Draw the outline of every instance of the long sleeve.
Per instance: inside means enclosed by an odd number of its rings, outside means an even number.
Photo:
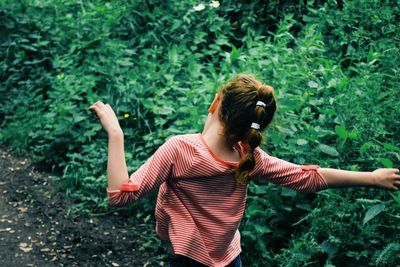
[[[172,171],[175,160],[177,147],[177,139],[173,137],[166,141],[163,145],[159,147],[151,157],[138,169],[134,173],[130,175],[129,179],[120,186],[119,190],[107,190],[108,194],[108,198],[111,205],[118,206],[128,205],[164,182],[168,178]]]
[[[306,165],[308,166],[294,164],[275,157],[270,156],[258,147],[255,151],[256,167],[250,175],[260,179],[267,180],[275,184],[303,192],[314,192],[328,188],[328,185],[324,178],[319,174],[317,170],[320,167],[316,165]]]

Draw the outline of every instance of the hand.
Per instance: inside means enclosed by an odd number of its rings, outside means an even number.
[[[394,190],[398,190],[400,186],[400,180],[399,169],[389,168],[382,168],[374,171],[371,173],[374,175],[375,185],[388,189]]]
[[[103,127],[107,133],[108,135],[118,133],[116,134],[122,133],[122,130],[119,124],[119,122],[113,110],[109,104],[105,104],[100,101],[98,101],[92,105],[88,108],[89,110],[94,111],[100,120]]]

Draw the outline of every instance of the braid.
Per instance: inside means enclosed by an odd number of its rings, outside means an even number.
[[[224,127],[224,133],[227,143],[232,146],[241,140],[243,144],[248,146],[248,151],[242,158],[236,171],[236,178],[237,182],[242,184],[247,183],[249,174],[254,168],[256,164],[254,154],[255,149],[259,146],[262,141],[262,131],[268,126],[272,119],[276,109],[276,105],[273,88],[258,81],[254,76],[247,74],[239,74],[221,87],[220,92],[222,97],[219,118]]]
[[[252,124],[246,133],[242,141],[249,145],[249,149],[240,162],[236,174],[236,179],[239,184],[244,184],[248,182],[248,178],[250,171],[254,169],[256,163],[254,153],[255,148],[259,146],[263,140],[262,130],[270,123],[273,117],[274,113],[276,109],[276,104],[273,91],[273,88],[267,85],[261,84],[257,87],[257,97],[258,99],[254,109],[254,113],[253,117]]]
[[[259,129],[251,127],[247,130],[246,135],[243,141],[249,145],[249,150],[240,161],[239,165],[237,170],[236,179],[239,184],[244,184],[248,182],[248,175],[250,171],[254,169],[255,165],[255,161],[254,152],[255,148],[259,146],[262,140],[262,135]],[[252,122],[259,125],[263,117],[259,116],[264,114],[264,108],[262,107],[256,106],[255,111],[255,116]]]

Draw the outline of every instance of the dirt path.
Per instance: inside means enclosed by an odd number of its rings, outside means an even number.
[[[166,263],[157,263],[155,255],[141,248],[144,235],[154,236],[153,226],[135,225],[129,218],[129,214],[118,212],[105,216],[66,218],[67,211],[71,204],[61,191],[55,194],[48,174],[37,172],[29,160],[13,157],[8,150],[2,147],[0,153],[0,266],[12,267],[31,266],[150,266],[166,266]],[[158,257],[162,259],[162,248]]]

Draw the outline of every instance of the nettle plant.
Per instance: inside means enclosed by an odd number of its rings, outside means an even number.
[[[189,1],[132,3],[128,1],[108,2],[23,1],[0,6],[1,39],[0,62],[1,98],[0,112],[1,124],[0,139],[22,153],[34,155],[42,168],[53,171],[57,183],[77,202],[69,214],[84,212],[108,213],[109,209],[105,191],[106,181],[107,137],[98,122],[86,108],[99,99],[113,107],[124,130],[127,165],[131,174],[171,135],[201,131],[209,104],[219,86],[238,72],[250,72],[275,88],[279,107],[273,123],[266,133],[266,142],[262,147],[269,153],[295,163],[356,170],[372,170],[379,167],[397,167],[400,161],[399,120],[398,59],[399,49],[395,42],[399,37],[398,22],[399,6],[396,1],[312,1],[296,4],[285,1],[262,2],[224,1],[217,7],[208,2]],[[254,266],[336,266],[395,266],[399,248],[399,216],[400,194],[368,189],[329,190],[313,195],[306,195],[268,184],[251,183],[249,187],[248,204],[241,226],[245,263]],[[155,192],[125,210],[139,223],[152,222],[155,199]],[[145,249],[157,251],[160,244],[156,239],[147,238]]]

